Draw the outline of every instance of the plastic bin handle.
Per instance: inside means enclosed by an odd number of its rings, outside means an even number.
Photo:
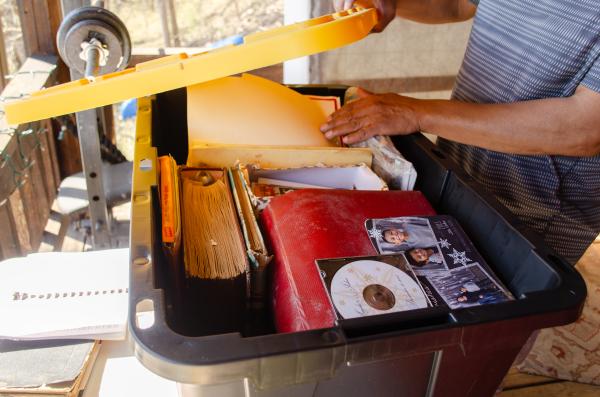
[[[233,45],[194,55],[179,54],[139,64],[132,68],[91,79],[81,79],[33,93],[29,98],[5,104],[6,120],[11,124],[25,123],[112,104],[120,101],[147,96],[273,65],[284,61],[333,49],[358,41],[367,35],[377,23],[378,17],[375,9],[357,8],[246,36],[243,44]]]

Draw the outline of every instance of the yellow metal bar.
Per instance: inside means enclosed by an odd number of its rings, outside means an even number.
[[[356,8],[350,10],[255,34],[245,37],[244,43],[190,56],[183,54],[175,55],[139,64],[134,68],[98,77],[93,80],[84,79],[57,86],[32,94],[29,98],[5,104],[7,121],[12,124],[28,122],[102,106],[132,98],[138,98],[268,66],[288,60],[337,48],[359,40],[366,36],[377,23],[377,12],[373,9]]]

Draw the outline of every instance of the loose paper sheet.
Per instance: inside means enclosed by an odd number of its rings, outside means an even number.
[[[362,190],[387,190],[387,185],[369,168],[363,165],[352,167],[316,167],[292,169],[271,170],[265,169],[253,170],[251,173],[251,179],[258,178],[258,183],[270,184],[297,188],[316,187],[335,189]]]

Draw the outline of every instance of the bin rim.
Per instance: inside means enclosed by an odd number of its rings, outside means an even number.
[[[539,237],[519,228],[515,217],[493,197],[481,190],[479,185],[449,160],[440,158],[435,145],[419,133],[395,140],[396,145],[412,145],[433,161],[438,161],[439,166],[446,174],[444,181],[455,179],[477,192],[478,197],[522,239],[528,242],[530,256],[542,262],[557,275],[557,283],[550,288],[521,295],[514,301],[449,311],[445,319],[408,328],[400,326],[391,332],[377,333],[364,327],[340,323],[330,328],[286,334],[272,334],[246,338],[236,333],[210,336],[188,337],[166,328],[164,290],[153,285],[153,263],[143,269],[130,264],[133,271],[130,289],[129,331],[136,356],[144,366],[161,376],[183,383],[211,384],[238,379],[227,374],[249,374],[248,378],[260,383],[263,368],[280,365],[282,359],[300,366],[304,354],[319,354],[334,370],[341,365],[348,365],[351,350],[376,345],[383,339],[409,336],[421,333],[433,335],[448,334],[441,338],[448,343],[458,343],[450,338],[463,335],[463,330],[484,323],[504,322],[523,318],[532,319],[523,325],[531,330],[565,324],[576,320],[581,312],[586,295],[585,283],[577,271],[548,248]],[[155,329],[138,330],[135,325],[135,303],[144,298],[153,299],[157,323]],[[137,160],[149,155],[150,143],[149,124],[137,130]],[[342,94],[346,86],[292,86],[296,89],[325,90],[329,94]],[[150,98],[144,98],[138,106],[147,108],[137,123],[150,123]],[[134,186],[141,194],[150,189],[149,179],[138,178]],[[401,324],[409,312],[401,312],[385,326]],[[211,352],[218,346],[236,351],[212,356]],[[139,218],[145,225],[138,225],[148,232],[153,228],[146,216]],[[144,243],[148,248],[152,245],[149,241]],[[134,169],[138,176],[144,175]],[[138,135],[143,131],[149,135]],[[136,248],[132,246],[132,257]]]

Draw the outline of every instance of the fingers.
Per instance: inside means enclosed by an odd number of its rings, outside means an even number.
[[[364,122],[364,118],[374,115],[374,107],[377,101],[376,97],[365,90],[359,88],[357,91],[357,99],[345,105],[340,109],[334,113],[328,118],[327,122],[320,127],[321,131],[329,139],[339,135],[357,130],[360,126],[356,123]],[[349,131],[348,128],[355,128]]]
[[[377,134],[378,129],[375,125],[371,124],[368,118],[364,118],[360,120],[355,121],[335,127],[326,133],[325,135],[328,139],[332,139],[336,137],[341,137],[343,144],[352,144],[364,141]]]
[[[378,100],[374,95],[370,97],[360,98],[348,103],[329,117],[328,122],[339,120],[340,122],[353,117],[358,118],[366,116],[370,114],[376,109],[373,108],[377,106]]]
[[[331,115],[327,121],[319,128],[328,140],[337,137],[342,137],[343,142],[347,144],[359,142],[376,135],[382,135],[399,134],[403,135],[412,133],[420,129],[418,114],[418,100],[393,94],[372,94],[365,90],[359,89],[356,95],[361,98],[346,105]]]
[[[349,145],[357,143],[362,142],[376,135],[372,129],[368,129],[364,128],[343,137],[342,140],[344,144]]]
[[[363,100],[359,100],[350,104],[346,105],[341,109],[337,111],[329,117],[328,121],[320,127],[321,132],[323,132],[328,139],[330,139],[341,134],[354,131],[364,124],[364,119],[372,115],[372,112],[370,104]]]
[[[354,4],[354,0],[333,0],[333,5],[336,12],[338,12],[352,8],[353,4]]]
[[[396,4],[397,0],[333,0],[333,5],[336,12],[338,12],[349,9],[356,5],[359,5],[365,8],[370,8],[374,7],[377,9],[379,16],[379,22],[373,31],[378,32],[383,31],[388,24],[395,18],[396,12]]]
[[[379,17],[379,21],[377,25],[374,29],[374,32],[382,32],[387,26],[396,16],[397,0],[374,0],[373,2],[375,7],[378,11]]]
[[[321,129],[327,139],[332,139],[336,137],[346,135],[358,131],[363,128],[367,126],[369,123],[368,117],[363,117],[359,118],[355,117],[349,118],[336,118],[331,120],[326,126],[322,126]]]

